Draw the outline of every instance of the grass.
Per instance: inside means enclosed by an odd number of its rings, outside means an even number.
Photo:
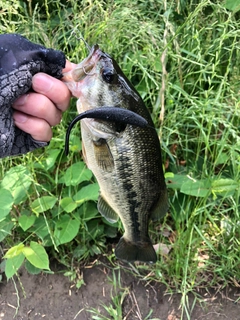
[[[239,238],[240,232],[240,190],[239,186],[240,176],[240,106],[239,102],[240,78],[239,70],[240,58],[239,12],[228,10],[230,1],[181,1],[100,1],[45,1],[44,3],[13,0],[2,2],[0,32],[19,32],[31,40],[62,50],[71,61],[79,62],[86,56],[87,50],[79,37],[83,37],[91,45],[97,42],[102,49],[114,57],[142,96],[152,115],[161,140],[169,194],[170,210],[164,220],[151,226],[151,235],[155,242],[171,246],[171,251],[166,255],[161,256],[155,266],[137,265],[132,269],[132,273],[148,274],[146,281],[164,282],[171,293],[182,292],[182,318],[185,313],[190,318],[187,294],[205,286],[220,287],[239,284],[240,278]],[[107,251],[107,239],[116,237],[121,225],[111,225],[102,219],[96,210],[97,188],[94,177],[84,166],[78,152],[81,147],[79,140],[79,129],[74,129],[71,140],[71,155],[67,159],[63,153],[65,132],[69,121],[76,115],[74,100],[69,111],[64,114],[62,123],[54,129],[54,136],[48,148],[24,156],[1,160],[1,190],[5,189],[15,175],[22,185],[12,183],[10,190],[14,195],[11,210],[0,222],[0,239],[4,241],[5,250],[24,242],[24,247],[40,242],[51,260],[54,256],[72,272],[77,263],[87,264],[91,257],[106,252],[110,260],[117,264],[111,252]],[[115,291],[109,313],[118,308],[125,291],[119,296]],[[36,267],[35,261],[25,266],[33,273],[47,268]],[[81,172],[83,177],[76,181],[71,173],[76,171]],[[13,262],[11,276],[16,272],[16,262]],[[61,228],[69,230],[69,234],[61,232]]]

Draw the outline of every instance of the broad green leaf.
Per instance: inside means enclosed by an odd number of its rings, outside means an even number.
[[[31,227],[34,223],[36,219],[36,216],[35,215],[27,216],[26,214],[22,214],[19,218],[18,221],[20,226],[23,230],[24,231],[25,231]]]
[[[8,215],[11,209],[14,202],[13,196],[12,196],[11,192],[5,189],[1,188],[0,191],[0,221]]]
[[[32,178],[30,173],[27,169],[27,168],[21,165],[19,165],[10,169],[5,175],[1,183],[2,187],[9,190],[14,198],[14,204],[18,204],[27,197],[28,193],[28,191],[32,182]]]
[[[215,165],[224,164],[226,164],[229,160],[230,158],[228,154],[226,153],[222,153],[224,152],[220,153],[219,153],[217,157],[217,159],[215,163]]]
[[[226,0],[225,5],[225,7],[229,10],[236,12],[240,10],[240,0]]]
[[[80,138],[80,132],[79,135],[74,134],[74,132],[73,132],[70,137],[70,147],[69,145],[70,152],[78,152],[82,150],[82,146]]]
[[[72,198],[68,197],[66,197],[62,199],[61,198],[60,205],[63,209],[65,212],[69,213],[76,209],[77,205],[78,206],[76,202],[74,202]]]
[[[86,223],[86,227],[88,231],[91,235],[92,238],[95,239],[97,238],[104,233],[104,227],[105,227],[102,223],[101,225],[96,222],[95,220],[91,220]]]
[[[228,179],[220,179],[212,182],[211,189],[211,190],[214,195],[218,194],[224,196],[232,196],[238,187],[239,189],[240,183],[235,181],[236,180]]]
[[[61,149],[51,149],[49,150],[48,151],[48,155],[46,159],[46,163],[45,170],[49,170],[50,169],[55,165],[56,161],[57,158],[61,151]]]
[[[31,208],[33,212],[38,214],[39,213],[44,212],[50,209],[52,209],[55,204],[57,200],[57,198],[53,196],[44,196],[42,197],[37,199],[31,204]]]
[[[81,257],[88,252],[88,249],[86,245],[83,244],[75,248],[73,254],[74,258],[79,258]]]
[[[98,215],[98,210],[96,206],[96,203],[89,201],[90,202],[86,202],[80,207],[79,212],[81,219],[85,221],[88,221],[92,219]]]
[[[199,197],[205,197],[208,195],[210,187],[210,183],[208,181],[204,180],[200,180],[190,179],[188,177],[188,181],[185,182],[181,187],[180,192],[184,193],[185,194],[194,196]]]
[[[48,256],[43,246],[37,243],[38,242],[31,241],[29,247],[25,246],[23,250],[23,253],[26,258],[31,264],[37,268],[50,270],[49,269],[49,261]]]
[[[39,274],[42,270],[41,268],[38,268],[34,266],[34,265],[29,262],[31,261],[26,260],[25,263],[25,267],[27,271],[31,274],[35,275]]]
[[[101,254],[101,251],[99,247],[97,247],[94,243],[91,247],[91,249],[94,253],[94,254],[98,255]]]
[[[170,172],[165,172],[164,177],[166,178],[164,179],[169,179],[174,178],[174,173]]]
[[[52,220],[48,220],[48,226],[43,216],[40,216],[36,218],[36,219],[33,226],[30,230],[34,232],[41,240],[44,246],[51,246],[53,245],[50,234],[53,231],[51,231],[53,228],[53,222]]]
[[[2,181],[1,182],[2,187],[9,189],[13,189],[16,184],[28,171],[23,165],[17,165],[19,166],[12,167],[5,175]]]
[[[19,244],[12,247],[8,250],[4,256],[4,258],[8,258],[6,259],[12,258],[16,256],[17,256],[22,253],[24,248],[24,244],[23,243],[19,243]]]
[[[11,219],[10,215],[6,216],[1,222],[0,220],[0,243],[7,235],[11,234],[11,231],[14,225],[14,224]]]
[[[90,184],[82,188],[81,189],[73,198],[78,204],[81,204],[86,201],[93,200],[97,200],[99,195],[99,185],[96,183],[92,183],[94,184]]]
[[[174,176],[172,177],[167,178],[166,185],[167,183],[168,188],[173,189],[177,189],[177,190],[181,189],[182,185],[188,181],[189,179],[186,175],[180,174],[174,174]]]
[[[118,229],[115,227],[113,227],[106,225],[104,229],[104,234],[107,235],[105,236],[109,238],[113,238],[117,237]]]
[[[6,261],[5,270],[5,274],[7,278],[8,279],[9,279],[14,275],[15,275],[17,271],[21,266],[25,258],[23,254],[22,253],[18,255],[11,258],[8,258]]]
[[[56,224],[54,232],[54,236],[56,240],[56,244],[58,245],[69,242],[74,239],[74,238],[78,233],[80,225],[80,221],[76,218],[66,214],[65,215],[61,215],[59,219]]]
[[[92,172],[88,169],[87,169],[85,164],[82,161],[80,162],[75,163],[68,168],[64,176],[65,185],[68,186],[73,185],[71,186],[75,186],[79,184],[84,181],[88,181],[90,180],[92,176]]]

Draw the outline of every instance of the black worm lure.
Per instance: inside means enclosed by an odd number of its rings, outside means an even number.
[[[68,128],[66,133],[65,144],[65,154],[68,155],[69,151],[69,140],[71,131],[73,127],[78,121],[83,119],[86,118],[92,118],[106,121],[110,122],[114,122],[133,125],[140,127],[146,127],[148,124],[147,120],[142,117],[134,112],[133,112],[129,110],[117,107],[100,107],[102,108],[93,109],[83,112],[76,117],[70,124]]]

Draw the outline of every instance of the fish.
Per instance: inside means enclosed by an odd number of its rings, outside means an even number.
[[[160,142],[150,114],[138,92],[125,75],[117,63],[109,54],[102,51],[97,44],[92,47],[88,56],[72,70],[63,74],[62,81],[67,85],[73,96],[77,98],[77,110],[80,115],[84,112],[110,107],[112,115],[120,109],[130,111],[138,115],[147,121],[147,125],[142,126],[120,121],[114,115],[110,120],[104,116],[100,119],[94,118],[94,111],[89,118],[82,118],[81,123],[82,147],[83,158],[88,168],[92,171],[98,182],[100,189],[97,207],[102,216],[112,224],[120,218],[124,228],[124,232],[115,249],[115,255],[118,259],[128,262],[141,261],[139,262],[154,263],[158,260],[149,235],[149,220],[155,221],[161,219],[166,213],[169,208],[167,190],[163,170]]]

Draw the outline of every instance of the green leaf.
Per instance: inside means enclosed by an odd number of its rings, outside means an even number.
[[[43,196],[43,197],[36,199],[31,205],[31,207],[32,211],[38,214],[39,213],[44,212],[50,209],[52,209],[55,204],[57,200],[57,198],[53,196]]]
[[[5,219],[0,222],[0,243],[7,235],[11,234],[11,231],[14,225],[14,224],[11,219],[10,215],[8,215]]]
[[[73,199],[69,197],[66,197],[62,199],[61,198],[60,205],[63,209],[65,212],[69,213],[76,209],[78,205],[77,204],[77,203],[73,201]]]
[[[226,164],[229,160],[230,158],[228,154],[223,152],[221,153],[219,153],[217,159],[215,163],[215,165],[224,164]]]
[[[12,196],[11,192],[5,189],[1,188],[0,191],[0,221],[6,217],[9,213],[11,209],[14,202],[13,196]]]
[[[229,10],[236,12],[240,10],[240,0],[226,0],[225,5],[225,7]]]
[[[92,176],[92,172],[88,169],[87,169],[85,164],[82,161],[80,162],[75,163],[68,168],[64,176],[64,179],[66,186],[71,186],[69,185],[75,186],[79,184],[84,181],[88,181],[90,180]]]
[[[43,269],[39,268],[36,267],[27,260],[25,262],[25,267],[27,271],[31,274],[35,275],[39,274],[42,270]]]
[[[23,252],[24,246],[24,244],[23,243],[19,243],[19,244],[12,247],[8,250],[4,256],[4,258],[10,259],[11,258],[15,257],[19,255]]]
[[[99,213],[97,208],[96,203],[89,201],[87,202],[86,202],[80,207],[79,212],[80,216],[83,221],[88,221],[96,217]]]
[[[205,197],[208,195],[210,187],[210,183],[208,181],[204,180],[196,180],[192,178],[188,178],[188,179],[181,187],[180,192],[181,192],[188,195],[199,197]]]
[[[161,60],[159,56],[156,56],[154,64],[154,69],[155,67],[156,72],[162,72],[162,65]]]
[[[21,164],[10,169],[5,175],[1,183],[2,187],[10,191],[14,199],[14,204],[18,204],[27,197],[28,193],[28,191],[32,182],[32,178],[29,171],[23,166]]]
[[[80,220],[75,217],[71,217],[70,215],[64,214],[66,215],[61,215],[59,219],[56,224],[54,232],[54,236],[56,240],[56,244],[58,245],[69,242],[78,234],[79,229],[80,225]]]
[[[70,152],[78,152],[82,150],[82,146],[80,138],[80,133],[76,135],[77,134],[73,134],[75,133],[73,132],[70,137]]]
[[[75,248],[73,254],[74,258],[79,258],[81,257],[88,252],[88,249],[86,245],[83,244]]]
[[[96,183],[92,183],[94,184],[90,184],[82,188],[81,189],[73,198],[78,204],[82,204],[83,202],[91,200],[95,201],[98,199],[99,193],[99,185]]]
[[[49,269],[49,261],[48,256],[43,246],[37,243],[38,242],[31,241],[30,243],[30,247],[25,246],[23,250],[23,253],[26,258],[31,264],[37,268],[50,270]]]
[[[86,223],[86,226],[87,230],[91,236],[92,239],[97,239],[100,235],[104,234],[104,225],[102,224],[98,224],[96,220],[91,220]]]
[[[164,176],[166,180],[167,179],[174,178],[174,173],[170,172],[165,172]]]
[[[117,237],[118,228],[117,230],[117,228],[106,225],[104,229],[104,234],[107,235],[105,236],[109,238],[113,238]]]
[[[53,226],[54,225],[52,219],[48,221],[48,226],[47,224],[44,217],[42,216],[40,216],[36,218],[36,219],[33,226],[32,226],[30,230],[36,234],[41,240],[44,246],[51,246],[53,245],[50,234],[52,232]]]
[[[49,170],[50,169],[55,165],[56,161],[57,158],[61,151],[61,149],[49,149],[48,152],[48,157],[46,159],[46,163],[45,170]]]
[[[6,260],[5,270],[5,274],[8,280],[14,275],[21,266],[25,258],[23,254],[21,253],[22,254],[13,257]]]
[[[182,185],[186,183],[189,179],[187,176],[188,175],[174,174],[174,176],[172,177],[167,178],[166,185],[167,183],[168,188],[176,190],[176,189],[179,190],[181,189]]]
[[[25,231],[31,227],[34,223],[36,219],[36,216],[33,215],[29,216],[25,215],[27,214],[22,214],[18,220],[20,226],[23,230],[24,231]]]
[[[95,244],[91,246],[91,250],[95,253],[94,254],[98,255],[101,254],[101,251],[99,247],[98,248]]]
[[[239,188],[239,183],[232,179],[220,179],[212,182],[211,189],[211,190],[214,195],[218,194],[222,196],[229,196],[233,195],[235,191]]]

